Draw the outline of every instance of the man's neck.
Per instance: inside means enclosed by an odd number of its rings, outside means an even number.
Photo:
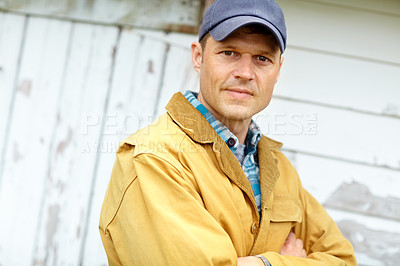
[[[244,144],[248,131],[251,121],[251,119],[237,121],[239,120],[228,120],[223,118],[217,117],[216,117],[219,121],[225,125],[238,139],[240,144]]]

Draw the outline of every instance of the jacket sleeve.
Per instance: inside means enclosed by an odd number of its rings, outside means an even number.
[[[116,210],[110,222],[100,221],[100,230],[110,265],[237,265],[237,256],[229,236],[205,209],[202,200],[193,183],[183,177],[180,171],[164,158],[158,155],[142,153],[130,160],[118,161],[114,167],[110,183],[102,209],[107,209],[108,199],[117,198],[111,196],[113,190],[113,180],[124,180],[126,184],[119,205],[114,207]],[[133,175],[127,179],[126,175]]]
[[[344,237],[335,223],[320,203],[310,194],[303,188],[301,188],[300,197],[303,204],[303,219],[302,223],[298,223],[294,228],[294,232],[297,238],[303,239],[304,247],[307,253],[307,258],[302,258],[290,256],[283,256],[275,252],[267,252],[262,255],[273,265],[322,265],[328,265],[332,266],[337,265],[357,265],[353,248],[349,241]]]

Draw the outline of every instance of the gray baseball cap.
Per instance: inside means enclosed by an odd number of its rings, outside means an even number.
[[[261,24],[270,30],[275,37],[280,47],[282,54],[286,47],[286,40],[287,38],[285,20],[282,10],[276,2],[272,0],[215,0],[213,4],[208,8],[204,16],[199,35],[199,42],[208,32],[217,41],[222,41],[232,33],[239,28],[251,24]]]

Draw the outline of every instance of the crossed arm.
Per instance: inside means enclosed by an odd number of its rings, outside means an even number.
[[[303,247],[303,241],[300,239],[296,239],[295,233],[291,232],[290,232],[280,252],[281,255],[288,255],[297,257],[306,258],[307,256],[305,249]],[[264,266],[264,265],[263,261],[259,258],[254,256],[250,256],[246,257],[239,257],[238,260],[238,266],[254,266],[258,265],[260,266]]]
[[[245,254],[244,245],[238,244],[239,252],[235,249],[232,241],[240,241],[241,231],[232,231],[238,233],[232,237],[228,237],[226,230],[236,230],[233,219],[223,220],[231,222],[225,230],[215,219],[224,218],[225,212],[218,212],[225,208],[220,201],[210,198],[208,202],[204,202],[207,197],[201,198],[189,180],[184,179],[174,167],[170,167],[165,160],[153,155],[143,155],[135,158],[136,167],[132,168],[132,156],[128,153],[118,155],[123,163],[117,162],[114,167],[113,176],[107,191],[100,221],[100,232],[109,260],[109,265],[120,265],[136,263],[137,265],[162,264],[187,265],[191,262],[200,262],[204,265],[232,265],[236,262],[240,265],[264,265],[261,259],[254,256],[237,258],[237,254]],[[303,200],[308,207],[306,213],[307,219],[300,223],[296,223],[294,230],[299,234],[297,239],[293,233],[289,233],[279,253],[270,251],[262,254],[273,265],[345,265],[356,265],[352,250],[333,223],[326,219],[327,223],[321,223],[320,216],[313,215],[314,212],[323,214],[323,207],[304,192]],[[235,193],[228,184],[229,191],[221,190],[211,194],[220,197],[229,197],[230,193]],[[204,208],[205,203],[216,213],[213,218],[209,211]],[[208,191],[214,187],[224,187],[224,183],[219,186],[207,186]],[[310,251],[306,259],[305,250]],[[121,190],[120,184],[126,188]],[[148,165],[154,166],[149,169]]]

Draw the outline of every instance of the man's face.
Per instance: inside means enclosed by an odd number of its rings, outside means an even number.
[[[252,116],[265,108],[269,103],[271,99],[273,90],[279,76],[282,61],[280,51],[277,47],[273,35],[262,33],[253,33],[246,28],[240,28],[223,41],[217,42],[210,36],[203,51],[200,43],[196,42],[192,44],[192,52],[194,68],[200,73],[200,89],[198,97],[199,101],[222,122],[229,127],[226,123],[235,122],[250,122]]]

